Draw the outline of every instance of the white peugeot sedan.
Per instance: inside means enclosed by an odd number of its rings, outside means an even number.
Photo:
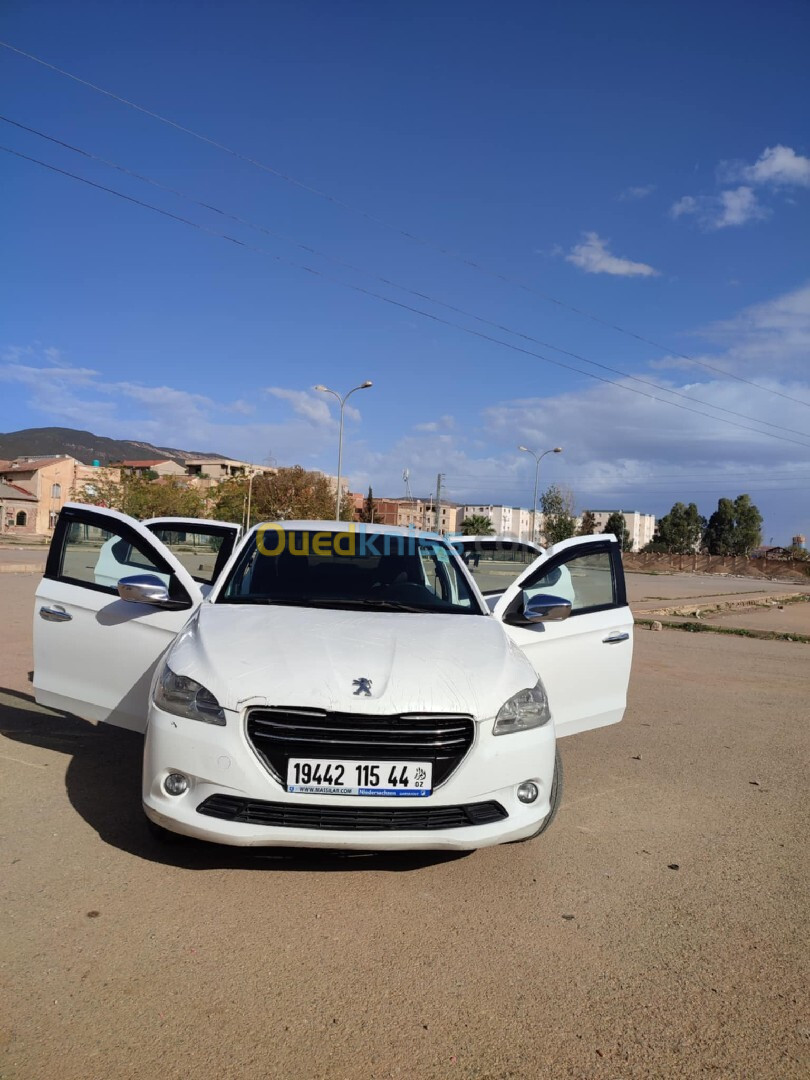
[[[38,703],[145,733],[142,806],[161,835],[180,834],[227,844],[372,850],[421,849],[463,850],[535,837],[547,827],[559,806],[562,776],[557,739],[622,720],[632,653],[632,628],[618,542],[608,535],[567,539],[539,555],[534,545],[482,543],[469,567],[450,543],[433,534],[396,528],[304,521],[259,525],[238,543],[238,525],[170,518],[144,524],[114,511],[69,503],[60,515],[36,601],[34,686]]]

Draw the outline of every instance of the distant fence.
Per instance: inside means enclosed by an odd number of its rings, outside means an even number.
[[[806,582],[810,576],[810,563],[802,560],[784,559],[749,558],[745,556],[715,556],[699,554],[637,553],[625,552],[622,557],[625,570],[673,572],[677,571],[747,576],[755,578],[789,580]]]

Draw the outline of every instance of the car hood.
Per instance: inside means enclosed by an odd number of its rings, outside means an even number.
[[[226,709],[240,710],[249,705],[303,707],[375,715],[423,712],[465,713],[481,719],[494,716],[509,696],[535,683],[537,676],[522,651],[512,643],[497,620],[486,616],[354,611],[314,608],[203,604],[178,638],[168,657],[172,669],[205,685]],[[357,678],[370,680],[370,695],[358,694]]]

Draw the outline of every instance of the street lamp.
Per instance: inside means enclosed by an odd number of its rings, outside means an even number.
[[[539,472],[540,460],[549,453],[561,453],[563,448],[557,447],[539,453],[525,446],[521,445],[517,449],[523,452],[527,452],[535,458],[536,462],[532,518],[532,540],[536,542],[537,531],[536,529],[537,499]]]
[[[337,392],[321,384],[314,386],[314,390],[331,394],[340,402],[340,415],[337,482],[335,520],[340,521],[340,508],[341,494],[340,487],[342,463],[342,452],[344,417],[344,408],[347,400],[353,393],[359,390],[369,388],[373,385],[370,380],[366,380],[346,393],[343,397]]]
[[[246,508],[245,531],[249,531],[250,527],[252,493],[252,487],[253,481],[256,475],[256,469],[251,469],[247,494]]]

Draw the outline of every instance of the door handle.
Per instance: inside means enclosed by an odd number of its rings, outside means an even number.
[[[41,607],[39,610],[40,617],[46,621],[57,622],[64,622],[72,620],[72,616],[62,608],[58,607]]]
[[[630,635],[628,632],[614,632],[603,639],[603,643],[610,644],[620,643],[629,639]]]

